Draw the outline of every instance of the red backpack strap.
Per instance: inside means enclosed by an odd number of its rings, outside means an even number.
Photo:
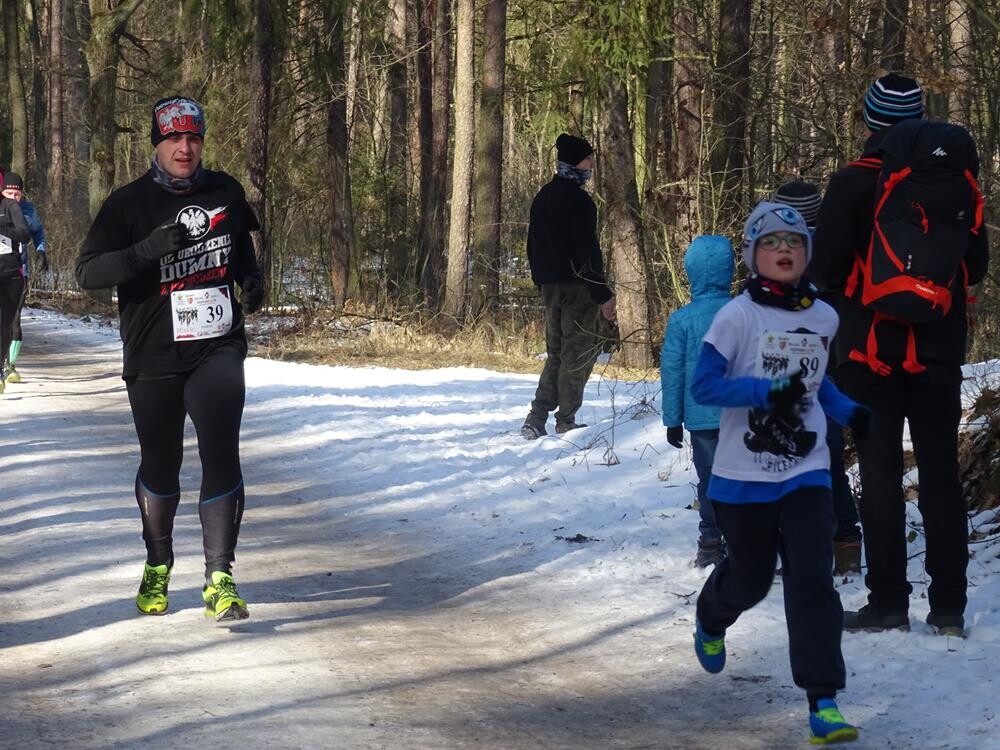
[[[964,174],[972,189],[975,203],[975,217],[974,224],[970,231],[973,235],[978,235],[980,229],[983,224],[984,202],[984,198],[980,190],[977,182],[974,176],[970,170],[966,169]]]
[[[918,361],[916,350],[915,332],[912,324],[907,324],[907,341],[906,356],[903,362],[903,369],[910,374],[918,374],[928,369]]]
[[[877,157],[862,157],[854,161],[848,163],[847,166],[880,171],[882,167],[882,160]]]
[[[874,312],[872,322],[870,326],[866,342],[866,352],[854,349],[849,352],[849,360],[865,364],[876,374],[884,377],[891,374],[891,367],[886,363],[880,360],[877,355],[878,347],[876,332],[877,325],[888,318],[882,313]]]

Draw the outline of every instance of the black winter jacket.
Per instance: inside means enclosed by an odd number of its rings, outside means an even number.
[[[836,293],[840,324],[837,337],[837,359],[839,367],[848,366],[852,349],[864,352],[874,314],[857,299],[844,297],[843,292],[855,260],[866,252],[872,230],[878,171],[848,164],[836,172],[831,178],[821,206],[813,243],[813,255],[809,268],[809,277],[825,292]],[[927,368],[926,376],[936,380],[953,380],[959,376],[958,368],[965,362],[968,330],[966,296],[957,280],[950,313],[942,320],[913,326],[918,360]],[[886,320],[877,326],[878,357],[898,373],[907,352],[907,325]],[[971,236],[965,259],[971,285],[979,282],[986,275],[988,260],[987,230],[983,225],[977,235]],[[879,146],[889,129],[874,132],[866,143],[862,157],[879,157]]]
[[[556,176],[538,192],[531,206],[527,245],[527,252],[533,283],[540,288],[542,284],[580,279],[587,281],[591,297],[597,304],[602,304],[614,296],[606,281],[597,231],[597,209],[592,199],[576,182]]]

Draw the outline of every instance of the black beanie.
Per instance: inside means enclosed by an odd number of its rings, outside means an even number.
[[[16,189],[23,190],[23,179],[19,174],[12,172],[7,172],[4,176],[4,189]]]
[[[561,133],[556,140],[557,157],[559,161],[575,166],[592,154],[594,149],[585,139],[565,133]]]
[[[874,132],[893,125],[906,119],[918,119],[924,117],[923,90],[914,79],[894,73],[890,73],[873,82],[866,95],[863,110],[863,118],[869,129]]]
[[[796,209],[803,218],[810,229],[815,228],[822,199],[819,189],[813,184],[800,180],[794,180],[785,183],[778,188],[771,198],[772,202],[790,206]]]
[[[205,124],[204,111],[200,104],[194,100],[186,97],[175,96],[159,100],[153,107],[151,129],[151,141],[154,147],[172,135],[188,133],[204,137],[206,128]]]

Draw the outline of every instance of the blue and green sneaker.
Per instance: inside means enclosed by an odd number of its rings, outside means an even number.
[[[136,598],[136,606],[141,613],[149,615],[161,615],[166,613],[168,606],[168,587],[171,571],[167,564],[152,566],[146,562],[144,566],[143,577]]]
[[[700,621],[696,620],[696,628],[694,636],[695,651],[700,664],[707,672],[715,674],[720,672],[724,669],[726,660],[725,638],[725,631],[720,635],[709,635],[702,628]]]
[[[858,728],[848,723],[844,718],[833,699],[820,699],[817,703],[817,711],[811,712],[809,720],[810,728],[809,743],[814,744],[827,744],[847,742],[852,742],[858,739],[859,733]]]
[[[214,571],[211,575],[211,583],[206,585],[202,592],[203,599],[206,604],[205,616],[212,618],[217,622],[227,622],[246,619],[249,615],[245,600],[239,597],[233,578],[228,572]]]

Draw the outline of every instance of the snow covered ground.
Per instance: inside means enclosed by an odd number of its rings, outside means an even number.
[[[202,618],[199,593],[201,548],[196,505],[199,472],[193,431],[189,430],[170,614],[161,618],[141,617],[132,604],[144,554],[131,487],[139,457],[120,373],[120,346],[115,329],[28,309],[21,368],[26,381],[0,397],[0,748],[191,747],[208,743],[247,748],[786,748],[807,746],[807,705],[789,675],[780,578],[767,599],[730,629],[727,670],[716,677],[701,671],[691,649],[695,597],[707,573],[689,567],[697,534],[690,455],[667,446],[658,411],[659,384],[592,380],[579,419],[592,427],[530,443],[518,435],[536,377],[460,368],[425,371],[313,366],[249,359],[242,453],[249,500],[234,574],[252,610],[249,622],[219,629]],[[973,546],[967,640],[937,637],[928,629],[920,534],[911,544],[912,632],[844,636],[849,688],[839,696],[844,715],[863,728],[858,748],[1000,748],[996,697],[1000,642],[1000,544],[991,539]],[[838,581],[845,608],[856,608],[866,601],[861,581]]]

